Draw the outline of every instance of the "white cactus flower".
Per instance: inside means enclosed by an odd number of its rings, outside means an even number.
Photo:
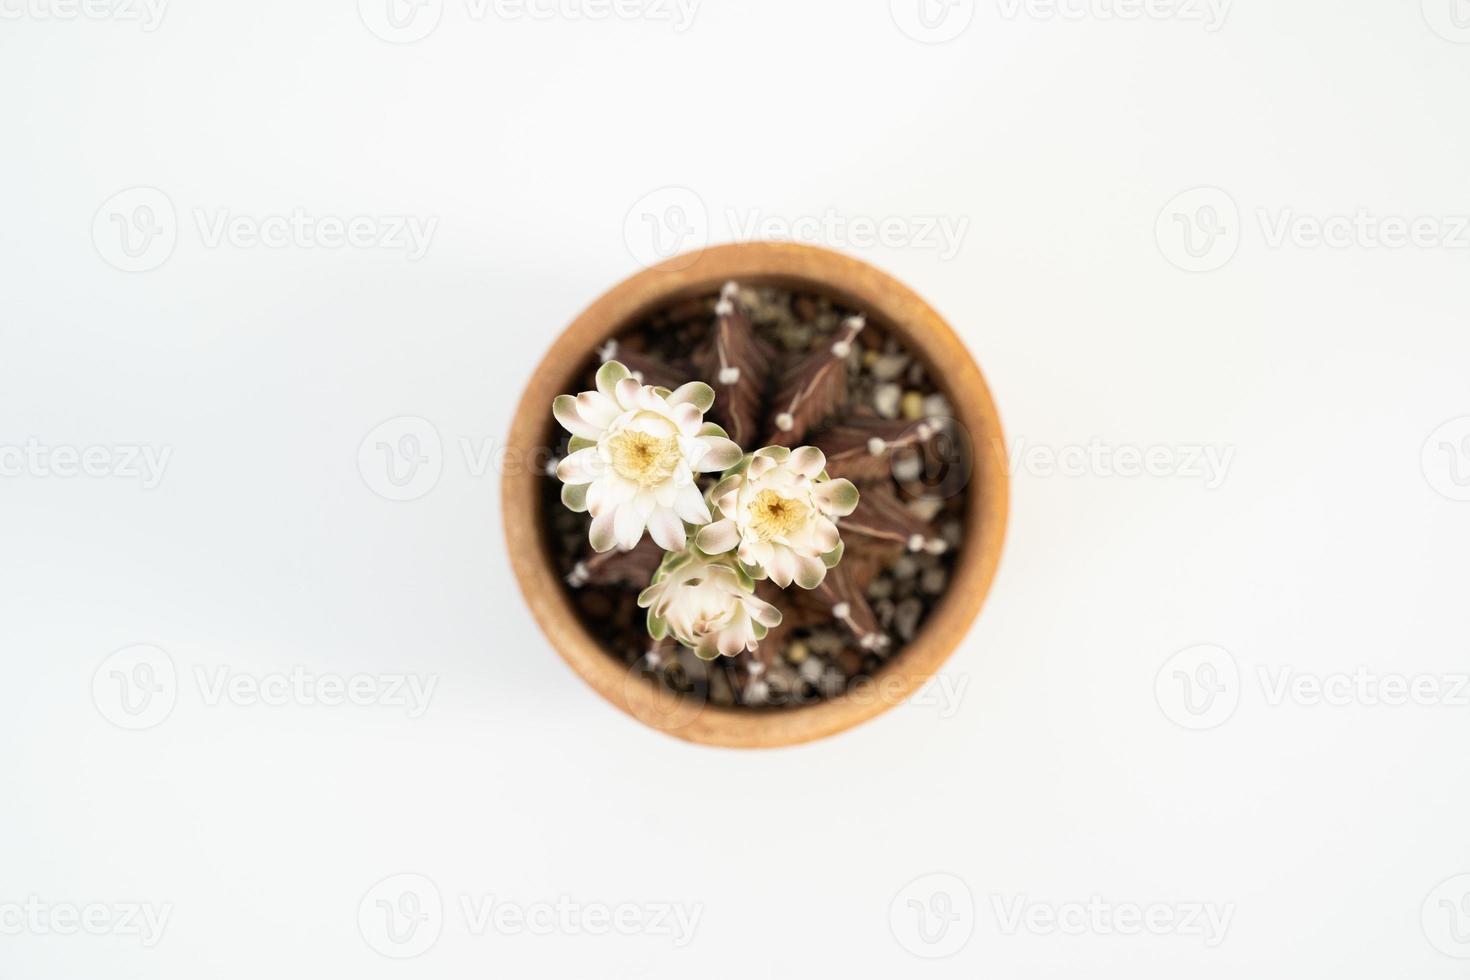
[[[647,609],[648,632],[656,641],[669,635],[707,661],[756,649],[769,630],[781,622],[781,612],[756,596],[752,577],[727,557],[710,557],[692,550],[666,556],[651,585],[639,595],[638,605]]]
[[[768,578],[783,589],[795,581],[802,589],[815,589],[841,557],[842,543],[834,519],[850,514],[858,503],[858,490],[848,479],[827,479],[825,454],[813,447],[798,448],[768,447],[753,453],[720,482],[710,495],[720,518],[702,527],[696,535],[695,545],[709,555],[735,551],[740,563],[753,577]]]
[[[683,551],[687,542],[685,524],[704,525],[712,519],[693,474],[723,471],[741,459],[741,451],[718,425],[703,422],[703,414],[714,401],[714,390],[702,382],[690,382],[673,391],[640,384],[623,364],[610,360],[596,372],[596,390],[556,397],[552,406],[555,419],[572,434],[570,453],[556,468],[556,475],[563,483],[562,500],[571,510],[591,513],[590,542],[597,552],[635,547],[646,529],[661,549]]]

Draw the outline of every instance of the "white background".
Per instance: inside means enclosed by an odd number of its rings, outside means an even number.
[[[1465,674],[1469,445],[1470,393],[1465,291],[1470,200],[1470,10],[1447,1],[1239,2],[1225,11],[1157,0],[1127,20],[1106,4],[933,3],[928,34],[911,3],[703,0],[685,27],[646,4],[634,19],[432,3],[395,34],[377,0],[173,2],[148,25],[120,0],[67,19],[66,0],[0,1],[0,448],[0,631],[6,667],[0,690],[0,977],[390,977],[1109,976],[1470,977],[1470,912],[1461,907],[1469,865]],[[987,374],[1017,453],[1007,553],[983,614],[945,670],[964,693],[956,712],[914,703],[820,744],[759,754],[701,749],[649,732],[605,704],[563,665],[528,618],[503,551],[496,472],[473,461],[502,440],[522,384],[554,335],[588,302],[649,257],[652,225],[722,242],[754,217],[809,230],[903,278],[953,321]],[[581,907],[700,907],[691,943],[654,928],[637,935],[475,933],[461,900],[529,907],[563,897]],[[267,678],[298,667],[313,677],[413,675],[436,683],[426,710],[209,697],[219,677]],[[257,224],[298,209],[314,218],[436,221],[427,252],[211,238],[220,216]],[[399,503],[359,447],[379,423],[406,415],[432,424],[442,472]],[[426,876],[444,904],[417,959],[388,959],[374,884],[402,872]],[[1230,913],[1221,943],[1178,920],[1160,936],[1095,922],[1050,932],[1042,916],[1094,898],[1184,916],[1190,902]],[[156,725],[127,731],[113,681],[144,676],[109,654],[140,643],[167,653],[178,686]],[[1436,684],[1440,704],[1388,704],[1356,690],[1336,705],[1274,691],[1282,676],[1324,680],[1359,668]],[[15,912],[25,905],[150,904],[171,914],[155,945],[125,926],[64,936]],[[1335,248],[1274,234],[1283,219],[1323,222],[1361,210],[1376,219],[1434,218],[1434,242],[1391,249],[1355,226]],[[1153,475],[1046,462],[1088,448],[1165,447]],[[109,447],[110,476],[66,475],[15,454],[26,447]],[[122,459],[128,446],[171,453],[155,487]],[[167,233],[132,243],[146,271],[126,272],[118,219]],[[1232,454],[1222,480],[1206,480],[1187,460],[1201,446]],[[938,217],[966,229],[952,255],[922,230]],[[888,244],[865,240],[862,224],[886,219]]]

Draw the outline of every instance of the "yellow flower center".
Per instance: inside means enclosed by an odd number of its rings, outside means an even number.
[[[766,541],[786,535],[806,522],[810,513],[810,508],[799,500],[783,497],[773,490],[767,489],[761,491],[750,504],[748,510],[751,528],[761,540]]]
[[[660,437],[636,430],[627,430],[613,436],[609,443],[611,464],[616,474],[645,488],[662,484],[672,477],[682,457],[676,436]]]

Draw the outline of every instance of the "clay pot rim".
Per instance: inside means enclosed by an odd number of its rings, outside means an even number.
[[[979,611],[999,563],[1008,512],[1008,483],[1003,436],[997,410],[978,366],[948,324],[906,285],[864,262],[830,250],[791,243],[753,242],[713,247],[679,256],[628,278],[591,303],[555,341],[531,377],[516,410],[507,442],[502,504],[507,548],[518,583],[538,624],[561,657],[606,700],[649,726],[694,743],[731,747],[773,747],[805,742],[849,729],[906,699],[929,680],[960,642]],[[549,477],[533,465],[513,465],[543,456],[555,425],[549,408],[555,395],[577,389],[577,371],[602,343],[657,308],[717,289],[732,278],[745,284],[797,287],[828,294],[897,334],[928,365],[972,440],[975,462],[965,514],[966,535],[943,600],[931,611],[913,640],[879,670],[861,696],[852,692],[806,706],[765,711],[694,703],[672,697],[659,683],[628,670],[584,627],[563,586],[542,530],[543,483]]]

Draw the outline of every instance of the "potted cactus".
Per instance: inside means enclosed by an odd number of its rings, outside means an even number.
[[[635,276],[598,301],[558,340],[524,395],[508,445],[511,463],[549,452],[554,466],[508,466],[503,488],[510,555],[529,603],[557,650],[604,696],[654,727],[691,740],[737,747],[787,744],[830,734],[890,707],[927,681],[975,616],[998,560],[1007,505],[1000,425],[977,368],[944,322],[906,288],[869,266],[819,248],[761,243],[711,249]]]

